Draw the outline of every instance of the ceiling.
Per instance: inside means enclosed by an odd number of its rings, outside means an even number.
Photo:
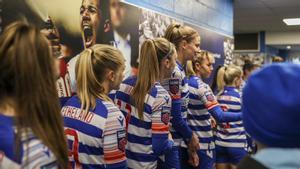
[[[300,31],[300,26],[287,26],[282,20],[285,18],[300,18],[300,0],[234,0],[234,33],[253,33],[262,31],[271,32],[277,31],[281,32],[296,31]],[[300,45],[291,45],[291,51],[300,51]],[[273,47],[280,49],[286,49],[286,45],[270,45]]]
[[[246,33],[264,31],[300,31],[300,26],[287,26],[281,19],[288,18],[293,18],[297,17],[300,18],[300,0],[234,0],[234,33]]]

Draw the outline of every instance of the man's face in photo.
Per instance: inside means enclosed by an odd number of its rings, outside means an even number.
[[[124,23],[126,12],[126,8],[125,8],[123,3],[120,2],[120,0],[110,0],[109,7],[110,14],[112,26],[115,28],[117,28],[123,25]]]
[[[99,6],[100,8],[100,4],[99,0],[83,0],[80,8],[80,12],[81,20],[80,18],[82,35],[84,42],[84,46],[85,48],[89,48],[90,47],[96,43],[97,36],[99,36],[97,30],[98,32],[101,20],[101,16]]]

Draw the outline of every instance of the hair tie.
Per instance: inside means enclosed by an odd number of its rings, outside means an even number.
[[[177,28],[177,29],[181,27],[181,24],[175,24],[174,27]]]
[[[87,50],[90,54],[92,58],[94,54],[94,52],[92,48],[88,48]]]

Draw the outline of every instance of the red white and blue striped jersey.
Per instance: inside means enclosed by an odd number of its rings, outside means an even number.
[[[171,96],[173,104],[171,105],[173,106],[178,103],[177,102],[181,105],[177,108],[172,107],[171,118],[171,125],[170,129],[175,146],[179,146],[183,143],[182,142],[190,139],[192,135],[192,130],[188,127],[187,122],[187,111],[189,99],[188,95],[189,95],[188,81],[185,74],[184,70],[181,64],[177,62],[176,61],[176,65],[171,77],[172,78],[166,79],[164,79],[161,84],[168,91]]]
[[[243,125],[242,120],[239,121],[226,123],[222,123],[217,125],[216,139],[215,141],[216,145],[218,145],[224,147],[246,148],[247,145],[246,140],[246,134]],[[219,104],[227,106],[229,112],[240,112],[241,110],[241,100],[240,96],[239,91],[237,88],[233,87],[225,86],[223,91],[217,96]]]
[[[44,145],[33,133],[31,129],[28,129],[26,133],[21,131],[21,136],[20,141],[21,145],[19,154],[16,155],[16,141],[15,137],[16,133],[16,129],[14,125],[14,118],[0,114],[0,169],[14,169],[25,168],[23,169],[40,168],[54,169],[58,168],[58,165],[56,159],[54,155],[49,148]]]
[[[190,76],[189,81],[189,91],[188,118],[188,123],[190,127],[195,133],[199,138],[200,144],[200,149],[203,150],[210,150],[215,148],[213,133],[211,127],[211,116],[209,112],[209,110],[213,108],[218,105],[218,104],[217,100],[212,91],[211,88],[198,77],[196,76]]]
[[[154,85],[145,96],[144,105],[143,117],[141,120],[138,115],[138,111],[133,101],[131,94],[134,87],[136,83],[137,77],[133,76],[123,81],[119,89],[116,93],[115,102],[119,107],[126,117],[128,142],[126,146],[126,154],[127,158],[128,168],[137,169],[147,168],[148,169],[153,169],[157,167],[157,161],[159,156],[163,155],[163,152],[167,149],[171,149],[172,145],[168,144],[169,124],[170,112],[171,104],[171,100],[170,96],[166,90],[157,82]]]
[[[114,168],[123,169],[127,168],[125,153],[126,138],[125,123],[125,119],[121,111],[115,106],[113,102],[108,101],[104,101],[101,99],[96,99],[96,107],[87,113],[81,109],[81,104],[79,98],[76,96],[72,96],[67,102],[62,109],[61,112],[64,118],[64,124],[65,132],[68,141],[69,161],[72,168],[80,167],[85,168]]]
[[[185,74],[185,72],[181,64],[177,62],[176,61],[176,65],[171,78],[175,79],[179,79],[180,81],[180,91],[182,103],[181,105],[181,109],[182,115],[185,120],[187,119],[187,113],[189,98],[189,93],[188,80]],[[173,91],[170,88],[166,91]]]

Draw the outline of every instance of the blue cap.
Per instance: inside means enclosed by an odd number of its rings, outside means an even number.
[[[263,144],[270,147],[293,148],[300,147],[300,72],[300,65],[285,63],[280,63],[278,64],[273,64],[265,67],[258,71],[253,73],[249,78],[247,83],[243,91],[243,104],[242,108],[243,116],[243,122],[245,129],[254,139]]]

